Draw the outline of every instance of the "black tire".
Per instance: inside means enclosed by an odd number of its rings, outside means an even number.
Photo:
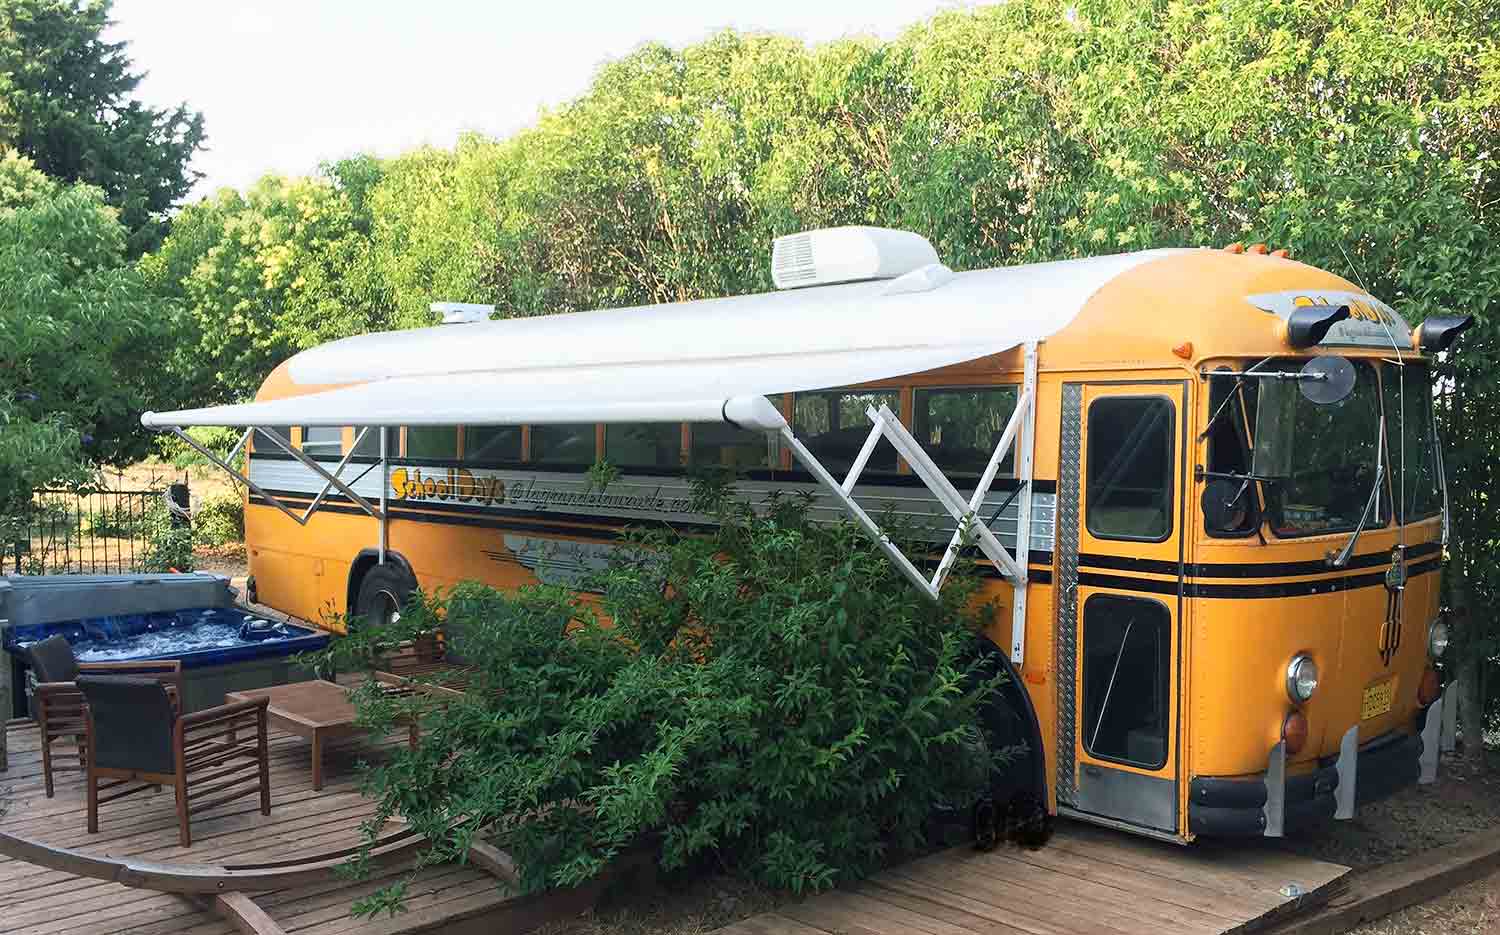
[[[370,568],[361,581],[350,624],[357,626],[371,620],[378,625],[387,626],[399,620],[400,611],[416,588],[416,583],[408,572],[391,562]]]

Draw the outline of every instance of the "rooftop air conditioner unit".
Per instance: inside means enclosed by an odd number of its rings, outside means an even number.
[[[927,239],[913,232],[866,226],[849,226],[808,231],[776,238],[773,245],[772,273],[775,286],[782,289],[855,281],[893,279],[908,273],[940,262],[935,250]]]

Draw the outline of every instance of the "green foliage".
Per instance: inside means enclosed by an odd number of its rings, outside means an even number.
[[[160,372],[178,318],[174,306],[152,295],[125,259],[126,233],[97,190],[81,185],[62,186],[40,175],[21,159],[9,157],[0,162],[0,296],[0,450],[0,517],[23,512],[34,488],[55,484],[78,485],[90,479],[95,464],[127,464],[143,454],[149,442],[136,420],[159,390]]]
[[[133,257],[157,245],[165,231],[167,211],[188,191],[197,177],[187,165],[204,140],[202,117],[182,107],[158,111],[130,98],[143,76],[134,72],[123,42],[107,42],[101,37],[109,25],[110,1],[100,0],[6,0],[0,4],[0,145],[19,151],[33,161],[42,172],[65,183],[82,182],[100,188],[127,228],[128,251]]]
[[[155,453],[173,465],[178,470],[184,470],[190,467],[212,464],[205,456],[175,435],[167,433],[154,435],[153,446]],[[186,429],[186,433],[196,442],[220,458],[225,459],[238,443],[242,433],[231,428],[206,426],[197,426]],[[243,463],[243,452],[232,462],[237,468]]]
[[[155,501],[146,511],[141,523],[141,528],[145,541],[144,551],[139,555],[136,563],[140,571],[152,573],[181,572],[192,571],[194,567],[193,544],[193,529],[188,525],[174,525],[170,512],[163,501]]]
[[[294,352],[341,336],[379,329],[387,323],[384,292],[371,268],[367,194],[380,169],[371,159],[352,159],[328,167],[326,176],[296,179],[267,176],[243,195],[227,189],[181,211],[162,249],[142,260],[142,272],[158,293],[183,301],[190,314],[172,367],[182,381],[184,394],[197,402],[235,400],[251,397],[269,372]]]
[[[232,491],[205,498],[192,512],[192,539],[195,544],[213,547],[244,541],[245,531],[244,500]]]
[[[761,516],[705,487],[699,495],[716,502],[720,526],[705,538],[643,532],[601,578],[606,625],[588,602],[565,590],[538,586],[508,595],[471,582],[410,604],[394,629],[360,628],[329,650],[335,666],[368,665],[382,646],[442,629],[451,652],[477,667],[462,698],[434,711],[417,702],[366,691],[357,696],[362,722],[388,730],[400,715],[425,709],[421,744],[366,774],[379,818],[399,813],[438,845],[427,861],[455,858],[484,827],[517,859],[524,890],[582,883],[632,846],[650,846],[669,871],[712,858],[774,886],[800,891],[822,889],[865,874],[927,843],[927,821],[936,802],[967,809],[1003,750],[991,753],[976,725],[976,708],[993,694],[997,683],[971,677],[969,654],[980,619],[968,608],[973,582],[956,582],[935,605],[893,574],[878,548],[853,527],[812,524],[804,500],[772,499]]]

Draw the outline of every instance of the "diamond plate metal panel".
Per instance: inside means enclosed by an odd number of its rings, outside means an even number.
[[[1075,752],[1075,730],[1077,659],[1077,613],[1079,514],[1082,447],[1082,384],[1065,384],[1062,393],[1058,487],[1056,498],[1056,539],[1054,553],[1054,575],[1056,626],[1057,748],[1056,753],[1057,774],[1056,787],[1059,802],[1073,806],[1077,800]]]

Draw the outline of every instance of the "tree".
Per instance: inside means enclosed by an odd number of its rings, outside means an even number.
[[[126,465],[144,453],[150,441],[138,423],[140,412],[153,404],[160,370],[177,325],[176,308],[151,294],[126,257],[127,233],[98,190],[81,184],[61,185],[13,153],[0,160],[0,426],[0,518],[23,513],[34,488],[59,483],[76,485],[89,481],[97,464]]]
[[[116,208],[128,232],[127,251],[133,257],[155,247],[165,233],[167,211],[188,192],[199,176],[187,167],[203,140],[203,117],[182,106],[162,111],[129,99],[143,77],[134,71],[124,42],[106,42],[101,36],[109,24],[110,0],[3,0],[0,4],[0,143],[28,155],[42,172],[65,182],[85,182],[103,190],[106,202]]]
[[[361,156],[325,167],[322,175],[302,179],[267,175],[244,195],[229,189],[182,209],[161,249],[141,259],[141,270],[155,292],[181,301],[189,312],[173,365],[182,397],[196,403],[249,399],[272,368],[299,350],[339,337],[390,327],[389,303],[383,278],[376,274],[371,253],[369,195],[382,170],[376,161]]]

